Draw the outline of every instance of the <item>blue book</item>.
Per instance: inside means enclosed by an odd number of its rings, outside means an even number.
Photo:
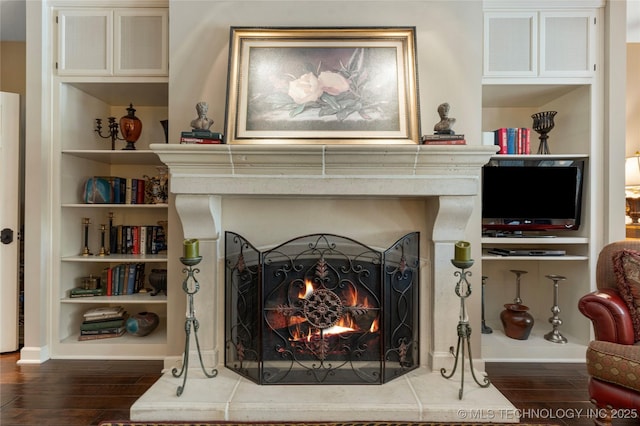
[[[516,154],[518,153],[517,146],[517,129],[515,128],[507,128],[507,154]]]
[[[125,294],[134,294],[135,290],[136,272],[136,265],[132,264],[128,264],[127,279],[127,286]]]

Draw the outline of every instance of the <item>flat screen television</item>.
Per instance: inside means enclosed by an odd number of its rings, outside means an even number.
[[[529,231],[578,230],[581,222],[584,160],[514,160],[512,161],[494,161],[483,167],[482,178],[482,222],[484,230],[514,232]]]

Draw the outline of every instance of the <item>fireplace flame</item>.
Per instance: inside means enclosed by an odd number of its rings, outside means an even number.
[[[306,299],[313,293],[314,289],[312,282],[308,279],[305,279],[305,289],[304,293],[301,293],[297,296],[301,299]]]

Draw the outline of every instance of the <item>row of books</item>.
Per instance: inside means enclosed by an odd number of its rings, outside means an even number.
[[[103,268],[101,279],[101,285],[104,295],[109,296],[128,295],[137,293],[144,288],[145,276],[145,263],[123,263],[110,267]]]
[[[126,333],[126,322],[128,315],[123,306],[102,306],[104,307],[93,308],[88,310],[83,313],[83,321],[80,326],[80,331],[79,340],[81,341],[119,337]]]
[[[181,132],[180,143],[183,144],[224,144],[224,138],[222,133],[215,132],[202,130],[194,130],[192,131],[185,131]]]
[[[165,231],[163,227],[158,225],[116,225],[109,228],[109,250],[110,254],[134,254],[138,255],[153,254],[157,254],[166,250],[167,248]]]
[[[499,146],[498,154],[531,154],[531,128],[514,128],[499,128],[494,131],[494,144]]]
[[[95,176],[86,180],[84,195],[84,203],[99,204],[103,203],[110,204],[151,204],[152,202],[146,195],[145,189],[146,183],[146,179],[140,178],[125,178],[114,176]]]

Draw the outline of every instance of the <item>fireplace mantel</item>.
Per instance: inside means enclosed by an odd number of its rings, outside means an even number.
[[[473,383],[467,383],[465,402],[458,401],[459,375],[447,381],[439,373],[440,368],[451,369],[453,360],[449,348],[455,344],[460,302],[452,288],[455,269],[451,263],[454,241],[470,238],[479,241],[479,237],[466,235],[468,225],[477,205],[482,167],[497,150],[491,146],[356,145],[216,145],[154,144],[150,147],[170,169],[170,190],[175,196],[175,204],[185,238],[198,238],[204,260],[200,265],[202,285],[195,302],[200,324],[200,339],[205,365],[215,367],[221,372],[216,378],[207,379],[198,374],[199,365],[196,354],[190,353],[190,366],[194,367],[181,398],[172,395],[177,380],[167,373],[130,409],[133,420],[196,420],[200,419],[276,421],[285,420],[354,420],[375,420],[383,409],[385,419],[409,420],[461,420],[456,414],[461,405],[470,409],[491,406],[506,410],[514,408],[495,388],[480,389]],[[420,367],[405,378],[382,385],[383,402],[372,402],[380,399],[378,387],[351,385],[346,392],[337,388],[327,394],[327,386],[298,386],[290,390],[303,389],[316,404],[313,409],[307,406],[301,411],[290,403],[291,398],[274,399],[273,387],[256,385],[226,370],[218,355],[224,346],[223,295],[224,269],[221,258],[221,232],[229,230],[222,212],[225,199],[238,197],[265,208],[264,200],[311,200],[315,203],[335,203],[335,199],[356,203],[384,200],[417,200],[426,206],[425,216],[416,216],[426,232],[420,235],[427,253],[421,254],[425,267],[421,276],[420,317]],[[252,219],[270,223],[261,210]],[[377,224],[371,224],[371,236],[380,233]],[[343,217],[335,217],[326,223],[340,221]],[[361,214],[358,207],[353,207],[357,218]],[[517,422],[517,416],[502,421]],[[305,229],[295,229],[299,235],[305,233]]]
[[[479,170],[497,150],[492,146],[359,145],[216,145],[154,144],[150,147],[171,170],[171,191],[177,194],[259,195],[342,196],[466,196],[478,194],[479,189]]]

